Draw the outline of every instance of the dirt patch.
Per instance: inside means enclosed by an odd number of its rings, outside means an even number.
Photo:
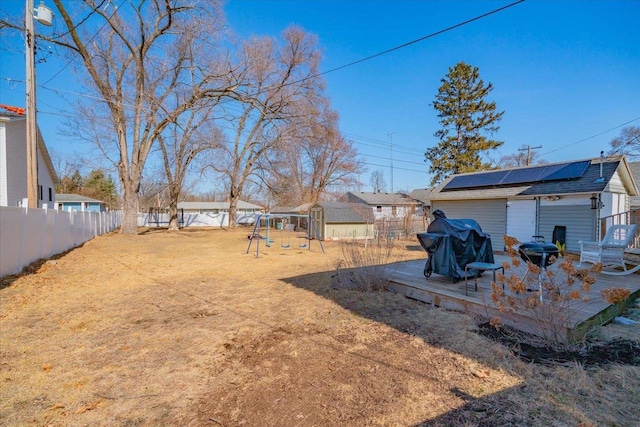
[[[587,367],[594,366],[605,366],[612,363],[635,366],[640,366],[640,341],[617,338],[610,341],[589,341],[579,344],[580,349],[572,350],[558,349],[545,346],[538,346],[530,344],[537,339],[525,337],[523,333],[505,327],[495,328],[488,323],[479,324],[479,333],[496,341],[510,349],[513,353],[524,361],[549,365],[566,364],[579,364]]]
[[[278,244],[247,255],[247,230],[187,230],[172,233],[152,229],[138,236],[108,235],[97,238],[49,263],[43,262],[26,275],[12,278],[0,291],[0,425],[126,425],[321,426],[406,425],[640,425],[640,367],[617,363],[587,368],[577,363],[545,365],[526,363],[509,348],[479,334],[475,320],[467,316],[435,308],[389,292],[363,292],[331,288],[331,276],[341,251],[337,242],[326,242],[324,255],[315,241],[309,248],[282,249]],[[404,259],[425,258],[422,252],[404,249],[417,246],[415,240],[398,244]]]

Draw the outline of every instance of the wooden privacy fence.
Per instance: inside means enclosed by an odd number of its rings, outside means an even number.
[[[122,211],[98,212],[60,211],[48,209],[33,209],[14,207],[0,207],[0,277],[20,272],[24,267],[39,259],[47,258],[70,249],[90,240],[94,237],[114,230],[120,227],[122,220]]]

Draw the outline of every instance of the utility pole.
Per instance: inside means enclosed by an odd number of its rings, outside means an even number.
[[[526,148],[521,148],[517,150],[520,151],[527,151],[527,157],[526,166],[528,166],[530,165],[531,157],[531,150],[534,149],[538,149],[543,147],[541,146],[532,147],[529,145],[527,145]]]
[[[394,191],[393,174],[394,176],[393,169],[393,142],[392,137],[393,133],[389,132],[388,135],[390,139],[390,192],[393,193]]]
[[[36,139],[37,135],[36,117],[35,82],[35,63],[34,65],[35,49],[34,18],[33,13],[34,9],[33,0],[26,0],[25,25],[26,55],[26,122],[27,178],[27,186],[28,208],[38,208],[37,189],[38,184]]]
[[[35,50],[34,18],[40,23],[51,27],[53,14],[51,10],[42,3],[34,10],[34,0],[25,0],[25,31],[26,53],[26,130],[27,186],[28,208],[38,208],[38,180],[37,137],[36,100]]]

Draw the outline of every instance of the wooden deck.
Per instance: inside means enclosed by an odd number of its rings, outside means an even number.
[[[465,295],[465,280],[454,283],[449,278],[434,273],[427,279],[423,274],[425,259],[392,264],[389,269],[392,289],[409,297],[447,309],[479,315],[487,319],[499,316],[504,324],[528,333],[539,334],[539,323],[525,314],[507,314],[499,312],[491,299],[491,290],[492,272],[486,271],[478,278],[478,289],[476,293],[473,279],[468,279],[468,295]],[[596,282],[587,294],[589,302],[581,302],[576,305],[564,332],[569,336],[579,338],[594,326],[606,323],[622,312],[626,306],[640,296],[640,274],[632,274],[625,276],[615,276],[596,274]],[[631,295],[625,302],[612,306],[604,300],[600,290],[614,287],[631,289]],[[506,273],[514,272],[522,278],[526,267],[522,266]],[[495,262],[499,264],[509,260],[507,256],[495,255]],[[548,268],[557,272],[557,264]]]

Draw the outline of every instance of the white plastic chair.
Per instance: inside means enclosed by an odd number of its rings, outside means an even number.
[[[580,265],[584,262],[594,263],[602,263],[604,268],[621,266],[625,270],[621,274],[631,273],[632,271],[628,271],[623,258],[624,251],[634,239],[637,226],[635,223],[631,225],[613,225],[609,227],[603,240],[599,242],[579,242],[581,247],[580,256]]]

